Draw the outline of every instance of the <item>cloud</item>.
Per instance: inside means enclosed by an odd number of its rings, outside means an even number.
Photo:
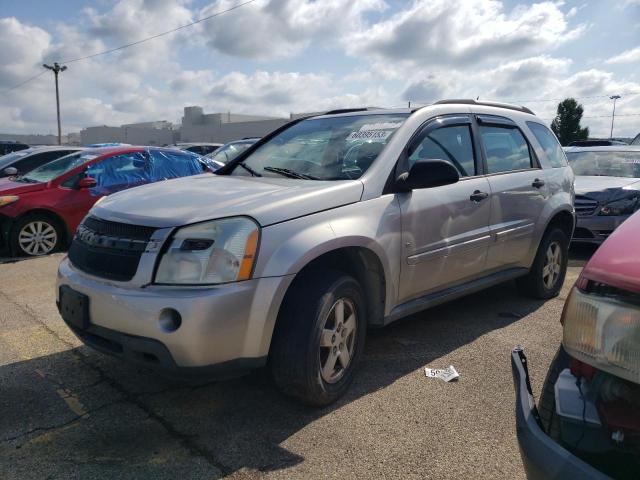
[[[357,28],[364,28],[362,15],[367,12],[385,10],[386,4],[381,0],[274,0],[253,3],[219,19],[214,19],[200,24],[201,34],[210,48],[228,55],[257,59],[289,57],[299,53],[307,47],[313,39],[324,45],[331,44],[347,30]],[[199,18],[204,17],[229,8],[237,4],[237,0],[221,0],[207,6],[200,11]]]
[[[625,51],[605,61],[605,63],[610,64],[619,64],[634,63],[640,61],[640,45],[638,47]]]
[[[292,112],[320,111],[338,107],[350,107],[376,104],[382,101],[386,94],[383,89],[372,87],[356,94],[345,93],[330,74],[302,74],[294,72],[277,72],[257,71],[250,75],[239,72],[233,72],[220,78],[213,83],[208,95],[209,102],[215,106],[216,110],[232,110],[244,113],[257,113],[274,116],[287,116]]]
[[[402,10],[385,20],[346,36],[344,44],[348,52],[355,56],[369,56],[395,62],[401,61],[414,65],[447,65],[462,68],[493,59],[503,59],[525,54],[542,52],[579,37],[586,27],[581,26],[571,29],[558,3],[546,2],[525,6],[519,6],[507,12],[501,2],[490,0],[417,0],[410,8]]]
[[[40,69],[46,50],[50,47],[51,36],[41,28],[24,24],[14,17],[0,18],[0,90],[13,86],[26,78],[34,75],[39,70],[34,70],[34,65]]]

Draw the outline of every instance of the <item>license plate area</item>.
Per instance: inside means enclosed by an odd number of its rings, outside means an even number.
[[[85,330],[89,325],[89,298],[88,296],[74,290],[70,286],[62,285],[59,290],[59,295],[60,313],[63,319],[70,325],[81,330]]]

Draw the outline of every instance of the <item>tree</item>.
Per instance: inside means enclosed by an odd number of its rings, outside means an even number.
[[[584,140],[588,139],[589,133],[589,127],[581,128],[580,123],[583,113],[583,107],[572,98],[567,98],[557,105],[557,114],[551,124],[551,129],[556,134],[562,146],[567,146],[570,142],[578,140]]]

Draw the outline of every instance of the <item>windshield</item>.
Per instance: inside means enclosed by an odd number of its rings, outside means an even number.
[[[577,152],[567,153],[569,163],[576,175],[585,176],[608,176],[634,178],[640,178],[640,151],[635,152],[629,151],[625,152],[621,151],[603,151],[601,152],[589,151]]]
[[[29,172],[28,174],[18,178],[19,181],[36,183],[46,183],[72,170],[73,169],[90,161],[98,156],[80,152],[65,156],[35,169]]]
[[[393,134],[407,118],[408,114],[370,114],[324,118],[314,118],[302,121],[285,130],[259,147],[233,169],[232,175],[255,175],[275,177],[285,177],[326,180],[357,179],[366,171],[391,139]]]
[[[213,152],[205,156],[205,159],[220,162],[225,164],[237,157],[241,153],[247,149],[257,141],[249,141],[247,142],[243,142],[231,143],[227,144]]]

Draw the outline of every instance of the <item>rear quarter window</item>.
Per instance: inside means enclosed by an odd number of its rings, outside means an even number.
[[[565,154],[561,147],[561,146],[554,133],[544,125],[534,122],[526,122],[529,128],[543,149],[553,168],[557,168],[564,167],[568,165]]]

